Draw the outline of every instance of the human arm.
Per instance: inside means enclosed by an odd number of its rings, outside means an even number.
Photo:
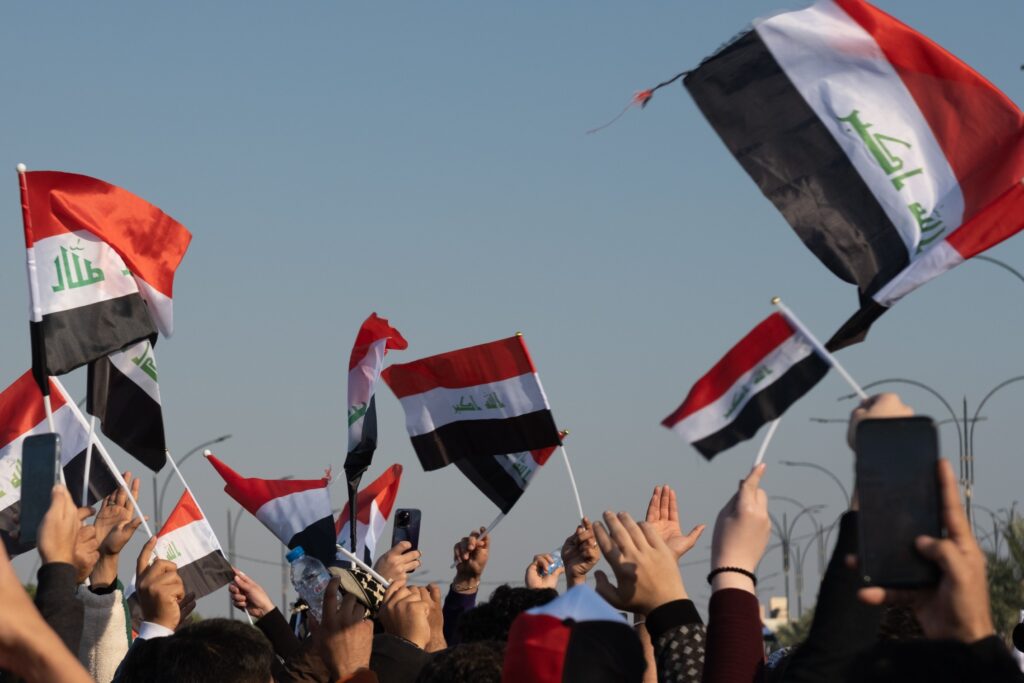
[[[484,535],[487,530],[481,526],[453,546],[453,559],[456,571],[454,578],[445,598],[442,608],[444,627],[444,637],[447,643],[453,646],[458,644],[457,626],[462,615],[475,606],[481,578],[489,557],[490,541],[489,536]]]
[[[105,498],[102,502],[93,524],[98,542],[98,560],[90,575],[90,585],[95,588],[109,587],[117,580],[120,553],[143,522],[143,518],[135,516],[132,501],[124,489],[119,487],[115,492]],[[123,476],[133,498],[137,501],[139,497],[140,479],[134,478],[131,472],[125,472]]]
[[[339,597],[340,578],[333,577],[324,594],[323,621],[314,632],[314,641],[333,678],[337,680],[350,680],[357,672],[369,670],[373,639],[373,622],[365,618],[365,608],[356,601],[355,596],[349,594]]]

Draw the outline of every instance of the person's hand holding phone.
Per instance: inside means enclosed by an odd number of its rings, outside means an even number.
[[[413,549],[411,541],[400,541],[383,555],[379,557],[374,565],[374,569],[389,581],[401,579],[421,566],[421,552]]]
[[[926,536],[916,538],[916,548],[924,557],[937,564],[941,572],[939,584],[933,588],[917,590],[903,590],[875,587],[860,589],[859,598],[866,603],[875,605],[886,603],[907,605],[911,607],[926,636],[932,639],[954,639],[966,643],[972,643],[994,634],[986,574],[986,558],[970,529],[966,514],[961,504],[956,477],[948,461],[942,459],[937,467],[942,504],[942,517],[949,536],[945,539]]]
[[[51,493],[51,503],[39,526],[37,548],[43,564],[56,563],[72,564],[75,556],[76,541],[81,524],[88,516],[84,510],[76,507],[66,487],[60,484],[53,486]]]

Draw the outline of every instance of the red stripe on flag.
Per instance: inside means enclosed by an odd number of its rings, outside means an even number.
[[[949,235],[947,242],[966,259],[970,258],[994,246],[1024,229],[1024,179],[1022,179],[995,201],[972,219]]]
[[[769,354],[795,334],[781,313],[777,312],[766,318],[729,351],[720,361],[693,386],[681,406],[661,422],[663,425],[670,428],[689,415],[716,401],[732,387],[740,377],[754,368]]]
[[[356,501],[358,513],[358,521],[366,524],[370,524],[371,503],[376,499],[378,508],[385,519],[389,518],[390,514],[398,493],[403,467],[395,463],[372,483],[358,493]],[[351,513],[349,504],[346,503],[336,521],[336,533],[340,534],[345,524],[349,521]]]
[[[350,357],[349,370],[351,371],[367,354],[371,345],[381,339],[387,338],[386,349],[404,350],[409,345],[398,331],[390,325],[387,319],[381,318],[374,312],[364,322],[357,335]]]
[[[299,492],[320,488],[327,488],[330,479],[326,478],[315,480],[272,480],[243,477],[212,455],[206,457],[226,482],[225,491],[248,511],[254,515],[265,504],[271,500]]]
[[[522,337],[518,335],[509,338],[449,352],[407,363],[391,365],[382,372],[382,377],[399,399],[438,388],[459,388],[497,382],[536,371]]]
[[[0,448],[4,447],[41,423],[46,419],[42,396],[30,370],[24,373],[0,394]],[[55,412],[65,405],[65,399],[51,378],[50,382],[52,411]]]
[[[846,13],[873,37],[912,95],[959,180],[965,203],[964,216],[965,221],[991,202],[1024,175],[1024,116],[1012,100],[969,66],[933,41],[884,12],[861,0],[834,0]]]
[[[187,525],[204,519],[204,518],[195,501],[187,490],[182,495],[172,512],[158,532],[156,536],[162,536]]]

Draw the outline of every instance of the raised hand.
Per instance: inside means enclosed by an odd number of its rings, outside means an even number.
[[[540,555],[536,555],[526,569],[525,576],[525,584],[527,588],[536,589],[557,589],[558,581],[559,576],[565,572],[564,566],[560,566],[554,570],[551,574],[547,573],[549,567],[553,562],[553,557],[549,554],[544,554]]]
[[[343,680],[360,670],[369,668],[373,638],[373,622],[365,618],[366,609],[358,603],[353,595],[347,593],[339,597],[340,578],[333,577],[324,593],[322,616],[323,621],[314,632],[313,640],[325,663],[331,671],[332,680]]]
[[[986,558],[972,533],[960,499],[956,477],[949,462],[943,459],[937,468],[942,498],[942,517],[949,536],[945,539],[923,536],[916,538],[917,551],[938,565],[941,571],[940,582],[936,587],[922,590],[898,590],[875,587],[860,589],[859,598],[869,604],[893,603],[911,606],[926,636],[931,639],[954,639],[966,643],[972,643],[994,634],[986,574]]]
[[[266,592],[260,585],[239,569],[235,568],[235,576],[233,582],[228,587],[232,602],[235,608],[246,611],[254,619],[259,619],[275,609],[275,605]]]
[[[80,526],[77,531],[74,553],[72,562],[77,570],[77,583],[83,583],[92,573],[100,558],[99,543],[94,526]],[[92,514],[92,511],[87,508],[79,508],[80,516]]]
[[[421,566],[421,553],[417,550],[412,550],[412,543],[408,541],[401,541],[379,558],[374,565],[374,569],[389,581],[401,579]]]
[[[185,597],[184,585],[173,562],[156,558],[149,564],[159,537],[153,536],[143,547],[137,560],[136,577],[136,588],[144,620],[160,625],[172,630],[177,628],[181,620],[181,604]]]
[[[101,550],[106,554],[118,554],[131,537],[131,533],[124,534],[126,524],[131,522],[134,512],[134,507],[123,488],[118,487],[115,492],[106,497],[102,502],[93,524],[101,544]],[[130,471],[125,471],[123,476],[135,500],[139,499],[140,479],[134,478]],[[122,532],[111,538],[112,532],[120,528]],[[132,529],[137,528],[141,523],[141,519]]]
[[[444,634],[444,620],[440,589],[435,583],[422,587],[412,587],[411,589],[419,594],[420,599],[429,605],[428,621],[430,626],[430,639],[424,649],[428,652],[437,652],[447,648],[447,643]]]
[[[604,512],[604,525],[598,523],[594,525],[595,536],[601,551],[616,577],[617,585],[613,585],[602,570],[595,573],[597,592],[617,609],[645,615],[660,605],[687,597],[675,554],[662,539],[659,533],[647,523],[638,524],[626,513]]]
[[[405,578],[391,583],[386,591],[378,613],[378,617],[386,632],[404,638],[422,649],[426,649],[431,637],[431,631],[429,619],[430,605],[422,599],[418,593],[407,587]]]
[[[771,523],[767,508],[767,494],[759,486],[766,467],[763,463],[754,467],[746,478],[740,482],[739,490],[730,499],[719,513],[713,533],[711,566],[712,570],[724,567],[736,567],[754,573],[767,547],[771,531]],[[712,585],[714,591],[723,588],[738,588],[754,593],[754,584],[747,576],[734,572],[724,572],[715,575]]]
[[[481,578],[488,561],[491,536],[485,535],[486,527],[480,527],[480,529],[472,532],[455,544],[453,551],[456,573],[455,579],[452,585],[454,591],[459,593],[470,594],[477,592]]]
[[[883,419],[909,417],[914,416],[914,410],[905,404],[897,393],[881,393],[868,398],[852,411],[847,434],[848,443],[851,449],[855,448],[855,436],[859,423],[865,419]]]
[[[589,519],[585,516],[575,532],[566,539],[561,550],[565,571],[567,583],[569,587],[585,583],[587,574],[591,571],[601,557],[593,533],[593,526]]]
[[[655,488],[648,506],[645,522],[652,527],[679,558],[692,549],[705,529],[705,525],[699,524],[692,529],[688,534],[683,535],[679,520],[677,499],[675,491],[669,485],[655,486]]]

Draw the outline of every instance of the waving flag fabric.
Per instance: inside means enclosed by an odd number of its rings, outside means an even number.
[[[811,389],[827,374],[828,366],[781,313],[775,313],[763,321],[736,345],[704,376],[694,385],[680,407],[661,423],[692,445],[708,459],[740,442],[751,438],[762,425],[782,415],[786,409]]]
[[[156,207],[125,190],[88,176],[39,170],[20,174],[31,305],[30,316],[33,345],[33,369],[43,387],[42,377],[62,374],[160,332],[168,337],[172,331],[172,290],[174,274],[192,237],[187,230]]]
[[[31,371],[27,371],[0,394],[0,535],[9,553],[14,554],[29,549],[11,538],[9,534],[16,529],[16,519],[20,510],[22,442],[29,436],[49,432],[41,394]],[[86,447],[88,440],[88,429],[68,405],[68,398],[53,384],[51,389],[54,426],[61,439],[61,459],[68,488],[76,499],[81,495]],[[90,504],[108,495],[117,488],[116,482],[102,463],[94,463],[90,469]]]
[[[821,0],[808,8],[763,19],[684,78],[685,86],[732,153],[789,222],[805,245],[837,276],[857,285],[863,302],[888,307],[914,283],[918,284],[1022,229],[1024,222],[1019,189],[1006,196],[1024,177],[1024,117],[1012,101],[979,74],[931,40],[862,0]],[[850,326],[831,346],[835,348],[867,330]],[[977,222],[995,203],[1003,206],[992,216]],[[976,249],[960,250],[957,240],[974,244]]]
[[[186,491],[182,496],[157,535],[158,539],[155,549],[156,557],[176,563],[186,593],[194,593],[197,600],[230,583],[234,577],[234,570],[225,557],[214,531],[190,493]],[[134,622],[141,622],[142,614],[135,591],[135,576],[125,593]]]
[[[402,403],[412,444],[425,470],[434,470],[463,458],[499,455],[556,446],[561,442],[552,414],[535,368],[521,336],[517,336],[430,357],[409,363],[391,365],[382,373],[382,377]]]
[[[466,458],[455,461],[455,465],[474,485],[504,513],[508,514],[525,491],[533,477],[555,451],[556,447],[549,447],[532,451],[488,457]],[[561,432],[561,438],[565,439],[566,433]]]
[[[348,453],[344,467],[347,480],[358,486],[359,478],[369,467],[377,442],[376,410],[374,400],[374,389],[382,369],[385,355],[389,349],[401,350],[407,348],[407,341],[387,321],[373,313],[367,319],[359,330],[350,356],[348,383]]]
[[[154,471],[159,471],[166,463],[166,447],[157,369],[153,347],[148,339],[133,346],[90,363],[88,369],[87,412],[96,417],[104,434],[127,452]]]
[[[212,455],[207,453],[207,458],[226,483],[225,492],[252,514],[284,544],[289,548],[302,547],[308,555],[315,557],[326,565],[333,563],[336,554],[333,514],[328,489],[329,477],[313,480],[272,480],[243,477]]]
[[[372,483],[358,493],[356,505],[357,515],[356,535],[358,547],[353,552],[372,567],[377,543],[391,514],[399,489],[402,471],[402,465],[394,464]],[[347,502],[336,520],[336,529],[337,543],[351,551],[351,512],[350,507]]]

